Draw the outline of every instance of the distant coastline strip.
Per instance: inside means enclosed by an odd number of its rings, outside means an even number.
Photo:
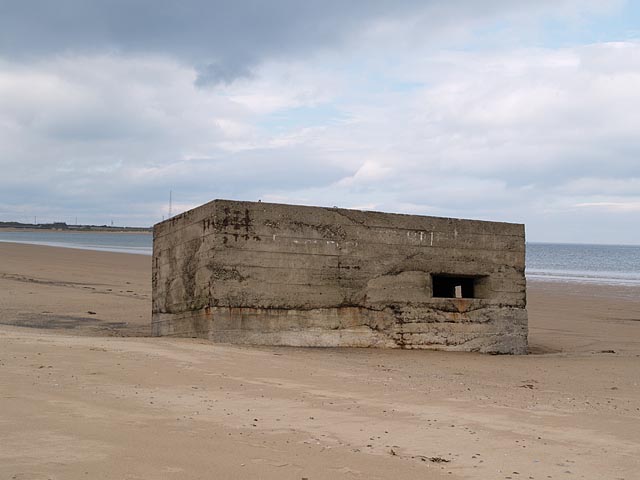
[[[0,239],[0,243],[13,243],[52,247],[96,251],[145,255],[150,256],[152,255],[152,248],[148,247],[116,246],[92,245],[74,244],[58,242],[47,242]]]

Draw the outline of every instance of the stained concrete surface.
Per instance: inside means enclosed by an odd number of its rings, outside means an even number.
[[[153,309],[153,335],[199,337],[221,342],[275,345],[425,348],[503,353],[526,353],[527,331],[524,225],[304,206],[216,200],[154,226]],[[466,298],[453,298],[455,282],[462,284]]]

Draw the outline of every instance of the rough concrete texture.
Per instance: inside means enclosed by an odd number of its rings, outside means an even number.
[[[514,224],[278,204],[216,200],[154,226],[152,334],[159,336],[201,337],[220,342],[273,345],[310,346],[340,346],[422,348],[503,353],[527,353],[527,329],[524,225]]]

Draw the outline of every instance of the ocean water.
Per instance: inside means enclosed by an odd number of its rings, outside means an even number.
[[[0,231],[0,242],[12,242],[89,250],[152,255],[152,233],[122,233],[100,232],[76,232],[54,231]]]
[[[548,243],[527,243],[526,270],[527,278],[534,280],[622,285],[635,286],[640,286],[640,246],[622,245],[553,244]]]
[[[526,272],[528,279],[540,281],[589,283],[640,286],[640,246],[567,244],[537,243],[527,243]],[[15,242],[93,250],[152,255],[152,235],[148,233],[116,233],[100,232],[80,233],[72,232],[26,231],[0,232],[0,242]]]

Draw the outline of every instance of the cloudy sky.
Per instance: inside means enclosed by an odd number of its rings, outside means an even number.
[[[0,1],[0,220],[50,221],[149,226],[168,214],[169,190],[173,192],[174,214],[218,197],[520,222],[526,223],[528,240],[592,243],[640,243],[640,2],[581,0],[518,1],[510,0],[322,0],[228,0]]]

